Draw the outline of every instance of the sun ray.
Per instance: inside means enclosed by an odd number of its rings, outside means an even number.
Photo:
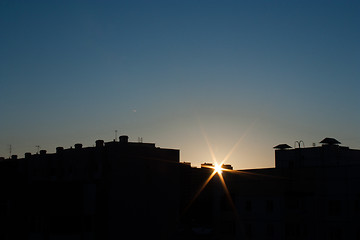
[[[238,212],[235,205],[230,193],[223,176],[221,173],[218,173],[219,178],[223,188],[225,192],[225,194],[229,203],[230,204],[233,211],[238,221],[239,217]]]
[[[237,142],[236,142],[229,152],[225,157],[221,163],[220,165],[221,165],[226,162],[237,148],[242,141],[243,139],[254,126],[257,120],[256,118],[245,131],[241,136]]]
[[[206,133],[205,133],[204,129],[200,126],[203,136],[208,147],[211,157],[213,162],[216,162],[216,159],[215,154],[212,148],[209,140]]]
[[[215,176],[216,172],[214,170],[211,174],[205,181],[199,189],[194,196],[189,202],[187,206],[185,207],[184,212],[185,212],[190,208],[193,203],[198,197],[203,190],[214,176]]]
[[[278,177],[261,173],[255,172],[235,170],[223,168],[223,164],[228,160],[235,151],[251,129],[252,129],[257,121],[257,118],[249,125],[245,131],[222,160],[220,163],[218,163],[214,152],[206,133],[202,127],[199,119],[198,119],[201,131],[206,143],[208,148],[214,165],[213,166],[209,165],[203,165],[202,167],[214,169],[211,174],[201,186],[194,196],[189,202],[185,209],[184,208],[184,213],[190,208],[193,203],[199,196],[204,189],[215,175],[218,175],[221,186],[224,191],[226,198],[228,202],[231,207],[236,222],[239,226],[243,234],[244,232],[244,227],[241,223],[240,216],[230,192],[230,191],[226,183],[224,178],[223,173],[236,174],[251,177],[260,177],[277,178],[286,179],[286,177]]]

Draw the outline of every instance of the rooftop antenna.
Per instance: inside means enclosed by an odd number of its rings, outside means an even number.
[[[9,159],[11,157],[12,153],[12,146],[13,145],[9,144]]]
[[[37,150],[36,154],[39,154],[40,146],[38,145],[34,146],[38,149]]]

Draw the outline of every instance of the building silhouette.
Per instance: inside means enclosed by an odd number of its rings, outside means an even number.
[[[2,195],[0,199],[1,217],[1,226],[0,239],[118,239],[128,236],[137,239],[147,236],[157,236],[161,239],[169,238],[174,231],[178,217],[178,204],[179,198],[177,189],[178,181],[176,167],[179,162],[179,150],[157,148],[154,144],[128,142],[128,136],[121,136],[119,141],[106,142],[97,139],[95,147],[83,148],[81,144],[75,144],[75,148],[65,149],[61,147],[56,148],[56,153],[48,154],[44,149],[38,154],[25,153],[25,158],[18,159],[15,155],[10,159],[2,159],[0,166],[0,172]]]
[[[275,168],[257,169],[242,171],[223,171],[222,174],[231,195],[235,207],[229,207],[229,201],[224,201],[225,194],[221,193],[213,199],[215,208],[214,219],[214,230],[218,236],[226,236],[230,239],[322,239],[326,240],[343,239],[360,239],[360,150],[351,149],[347,147],[339,146],[340,142],[332,138],[325,138],[318,147],[300,148],[292,148],[286,144],[275,145]]]
[[[56,153],[47,153],[44,149],[37,154],[26,153],[24,159],[13,156],[8,159],[0,158],[0,186],[1,190],[0,207],[0,239],[117,239],[130,237],[134,239],[154,238],[161,239],[342,239],[360,239],[360,151],[342,146],[340,142],[332,138],[326,138],[320,142],[322,146],[306,147],[298,141],[298,146],[293,148],[286,144],[275,145],[275,168],[243,170],[233,170],[231,165],[222,165],[222,173],[215,173],[213,163],[203,163],[200,168],[192,167],[190,163],[181,163],[179,157],[179,150],[158,148],[153,143],[129,142],[127,136],[120,136],[118,141],[105,142],[97,139],[95,147],[84,147],[80,144],[75,144],[74,148],[65,149],[61,147],[56,148]]]

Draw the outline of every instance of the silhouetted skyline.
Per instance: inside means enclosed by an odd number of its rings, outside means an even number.
[[[211,159],[210,146],[218,159],[224,158],[237,144],[227,162],[237,169],[273,166],[273,146],[284,141],[292,146],[294,139],[303,141],[309,147],[325,135],[334,136],[351,147],[360,148],[359,110],[360,62],[360,3],[356,1],[138,1],[3,1],[0,5],[0,156],[8,157],[11,143],[12,154],[22,155],[26,152],[37,152],[37,146],[53,153],[58,145],[69,147],[78,142],[90,147],[96,138],[113,139],[116,132],[132,136],[135,142],[137,137],[172,148],[181,149],[181,161],[190,161],[196,166]]]
[[[275,146],[275,168],[236,170],[225,161],[220,162],[215,159],[211,162],[201,164],[200,168],[194,167],[189,163],[179,162],[180,150],[158,147],[155,143],[129,142],[129,136],[123,135],[112,141],[96,140],[93,147],[87,147],[79,143],[70,148],[56,147],[56,153],[48,153],[45,149],[36,154],[26,153],[24,157],[13,156],[9,159],[0,158],[0,186],[2,193],[0,200],[0,223],[3,227],[0,235],[0,239],[119,239],[125,235],[137,239],[156,237],[158,239],[285,239],[319,239],[323,240],[342,239],[355,239],[359,236],[360,212],[360,176],[360,150],[342,146],[339,140],[329,137],[323,139],[320,146],[304,147],[300,143],[293,148],[284,143]]]

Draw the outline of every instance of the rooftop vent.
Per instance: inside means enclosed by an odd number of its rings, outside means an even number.
[[[201,163],[201,168],[211,168],[215,166],[211,163],[206,163],[206,162],[202,164]]]
[[[191,162],[180,162],[183,164],[186,166],[192,167],[191,166]]]
[[[280,144],[274,147],[273,148],[277,150],[283,150],[287,149],[292,148],[292,147],[286,144]]]
[[[65,149],[63,147],[56,147],[56,153],[60,153]]]
[[[121,143],[128,143],[128,138],[130,138],[126,135],[123,135],[119,137],[120,144]]]
[[[234,170],[233,169],[232,165],[228,164],[222,164],[221,168],[230,170]]]
[[[77,143],[76,145],[75,143],[75,149],[82,149],[82,144],[81,143]]]
[[[333,138],[327,138],[329,137],[325,138],[319,143],[322,143],[324,145],[337,145],[342,143],[337,140]]]
[[[96,147],[103,147],[104,145],[104,141],[102,140],[96,140],[95,144],[96,142]]]

